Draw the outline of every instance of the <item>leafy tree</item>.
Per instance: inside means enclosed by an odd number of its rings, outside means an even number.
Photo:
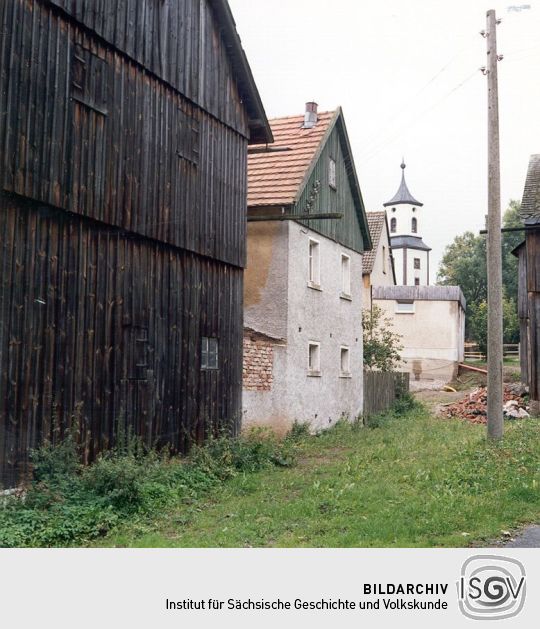
[[[487,311],[484,303],[487,299],[486,239],[484,235],[477,235],[466,231],[463,235],[457,236],[451,244],[447,246],[438,271],[438,283],[442,285],[460,285],[467,302],[466,335],[480,344],[484,343],[483,332],[486,326],[482,322],[485,315],[487,323]],[[523,239],[523,232],[503,232],[502,237],[502,255],[503,287],[505,299],[503,306],[504,314],[504,341],[508,343],[519,342],[519,323],[517,317],[518,260],[511,252]],[[520,201],[511,200],[503,216],[503,227],[507,228],[523,226],[519,216]]]
[[[393,324],[391,318],[385,317],[382,309],[378,305],[373,305],[371,310],[366,309],[362,311],[363,340],[364,348],[364,366],[368,369],[388,372],[394,370],[401,360],[400,352],[404,347],[400,344],[401,336],[393,331]]]
[[[486,356],[488,352],[487,333],[488,310],[486,300],[479,303],[471,305],[470,328],[471,335],[478,345],[479,351]],[[503,301],[503,338],[505,343],[515,343],[519,342],[519,321],[516,308],[515,303],[512,299],[505,298]]]

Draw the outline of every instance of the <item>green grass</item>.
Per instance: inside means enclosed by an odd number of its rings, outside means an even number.
[[[379,419],[377,428],[365,428],[344,423],[318,436],[302,438],[297,466],[285,469],[272,468],[253,473],[239,474],[201,499],[187,506],[183,504],[135,525],[127,524],[99,543],[104,546],[172,547],[402,547],[465,546],[495,539],[503,530],[540,519],[540,424],[534,420],[506,424],[506,440],[500,445],[487,444],[484,435],[485,428],[454,420],[437,420],[423,407],[416,406],[411,410]]]

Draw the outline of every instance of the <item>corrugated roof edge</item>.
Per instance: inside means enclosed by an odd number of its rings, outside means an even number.
[[[388,300],[404,300],[427,301],[455,301],[459,302],[464,310],[466,310],[466,300],[460,287],[458,286],[442,286],[434,285],[432,286],[393,286],[373,287],[373,299]]]
[[[227,0],[208,0],[217,17],[219,23],[222,27],[229,54],[234,68],[239,75],[238,86],[248,112],[250,133],[250,144],[273,143],[273,136],[263,104],[237,30],[233,15]]]

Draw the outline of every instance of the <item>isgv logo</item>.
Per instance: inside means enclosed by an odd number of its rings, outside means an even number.
[[[515,616],[520,612],[524,605],[526,592],[526,578],[524,566],[516,559],[493,555],[476,555],[466,560],[462,567],[460,579],[457,584],[460,611],[466,616],[476,620],[503,619]]]

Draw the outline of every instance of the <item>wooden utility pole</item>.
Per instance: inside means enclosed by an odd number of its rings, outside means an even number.
[[[498,88],[498,79],[497,66],[499,59],[497,52],[497,38],[496,33],[498,21],[494,10],[488,10],[487,15],[487,63],[486,70],[488,86],[488,184],[487,259],[488,293],[488,375],[487,426],[488,438],[497,440],[503,437],[503,380],[502,376],[503,358],[502,280],[501,224],[500,171]]]

